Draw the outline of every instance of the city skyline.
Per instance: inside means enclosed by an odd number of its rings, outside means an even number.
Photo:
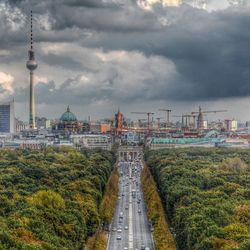
[[[221,118],[235,118],[239,120],[250,120],[248,111],[250,88],[248,87],[250,74],[249,51],[248,45],[250,41],[247,31],[250,9],[246,5],[230,7],[228,0],[219,5],[212,1],[207,1],[208,11],[184,4],[177,8],[167,8],[157,4],[152,6],[150,11],[142,8],[133,1],[128,1],[123,6],[117,1],[66,1],[54,12],[53,7],[58,1],[44,1],[44,5],[35,4],[31,1],[22,1],[18,4],[13,1],[6,1],[0,5],[2,29],[7,38],[0,40],[0,83],[1,87],[0,102],[8,101],[14,96],[17,103],[16,112],[18,117],[28,121],[27,113],[29,98],[28,74],[24,67],[27,51],[29,26],[27,22],[31,5],[35,15],[35,31],[36,53],[40,66],[35,77],[37,100],[37,115],[57,119],[69,104],[80,119],[86,119],[90,114],[94,119],[112,116],[119,106],[126,115],[135,110],[153,111],[166,107],[173,109],[176,115],[197,110],[200,104],[205,109],[225,108],[230,111]],[[85,14],[80,16],[80,10]]]

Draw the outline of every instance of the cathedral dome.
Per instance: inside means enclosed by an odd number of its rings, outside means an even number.
[[[77,121],[77,119],[74,113],[71,112],[69,106],[67,107],[67,111],[63,113],[60,119],[61,122],[73,122]]]

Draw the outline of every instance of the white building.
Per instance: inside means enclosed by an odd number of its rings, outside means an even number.
[[[73,143],[77,145],[77,147],[83,147],[91,149],[98,148],[100,148],[106,150],[111,150],[112,146],[112,141],[111,137],[107,135],[102,135],[100,134],[96,135],[88,134],[84,134],[82,135],[71,135],[71,137],[70,137]]]
[[[28,122],[25,122],[18,119],[15,119],[15,132],[16,132],[18,133],[29,129],[29,126]]]

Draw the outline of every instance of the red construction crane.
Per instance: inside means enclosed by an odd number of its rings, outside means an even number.
[[[169,109],[159,109],[159,111],[163,111],[166,112],[166,128],[168,124],[169,126],[169,121],[170,121],[169,117],[171,112],[173,111]]]
[[[148,131],[148,136],[150,133],[150,116],[154,114],[155,113],[149,112],[132,112],[130,113],[137,114],[142,114],[147,115],[148,129],[147,127]]]

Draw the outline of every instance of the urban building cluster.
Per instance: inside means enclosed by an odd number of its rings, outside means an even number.
[[[239,122],[235,119],[228,119],[221,121],[210,121],[204,120],[204,115],[207,113],[226,112],[226,110],[221,110],[203,111],[200,107],[198,112],[193,112],[190,114],[184,114],[180,116],[169,116],[172,110],[166,109],[159,110],[166,113],[166,118],[158,118],[154,119],[154,113],[146,112],[131,112],[137,114],[143,115],[147,118],[141,118],[134,120],[125,117],[123,113],[119,109],[112,119],[105,119],[97,121],[84,121],[78,120],[76,115],[71,110],[69,105],[59,118],[52,120],[45,117],[35,117],[33,122],[25,122],[15,118],[15,104],[13,100],[11,102],[0,104],[0,146],[10,148],[37,149],[41,149],[50,146],[71,146],[79,149],[84,148],[101,148],[106,150],[110,150],[115,142],[120,144],[133,145],[143,144],[152,148],[177,147],[202,146],[249,147],[250,133],[250,121],[243,123]],[[171,117],[175,117],[179,121],[173,122]]]
[[[159,109],[159,111],[165,114],[164,118],[160,117],[155,117],[155,113],[151,112],[131,112],[141,118],[135,120],[127,119],[120,110],[110,119],[105,119],[93,122],[90,118],[86,121],[79,120],[69,106],[65,107],[65,111],[60,117],[53,120],[43,117],[36,116],[35,111],[35,106],[34,73],[38,66],[35,60],[35,53],[33,45],[33,17],[31,11],[31,18],[30,47],[26,66],[30,74],[29,122],[25,122],[15,117],[15,104],[14,100],[0,104],[0,147],[32,149],[41,149],[48,146],[58,146],[62,145],[75,147],[79,149],[84,148],[101,148],[109,151],[114,143],[134,145],[143,144],[152,148],[173,147],[202,146],[249,147],[250,133],[250,122],[240,123],[235,118],[217,121],[209,121],[205,118],[207,114],[214,114],[227,112],[227,110],[210,110],[204,111],[201,107],[196,111],[179,115],[173,115],[171,109]],[[169,1],[168,4],[178,4],[178,1]],[[173,123],[174,118],[179,121]]]

